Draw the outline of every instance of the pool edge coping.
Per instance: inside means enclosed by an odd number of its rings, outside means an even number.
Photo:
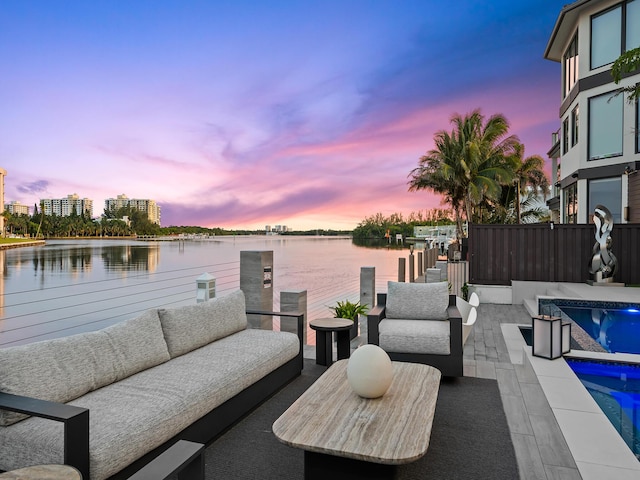
[[[502,331],[512,363],[519,364],[530,369],[537,379],[558,424],[580,474],[584,480],[603,478],[602,475],[611,475],[611,478],[628,478],[637,478],[640,473],[640,462],[584,387],[572,390],[569,396],[565,394],[567,388],[576,385],[572,380],[580,381],[563,357],[553,360],[549,360],[533,356],[530,348],[526,343],[519,330],[520,324],[501,324]],[[640,355],[574,351],[570,356],[576,358],[603,359],[640,363]],[[586,445],[583,440],[585,431],[598,432],[598,446],[605,445],[616,454],[611,458],[611,452],[605,453],[604,458],[594,457],[592,445]],[[554,398],[579,398],[580,405],[590,405],[591,408],[574,408],[570,405],[552,405]],[[579,418],[579,423],[568,421],[568,417]],[[569,381],[557,381],[564,379]]]

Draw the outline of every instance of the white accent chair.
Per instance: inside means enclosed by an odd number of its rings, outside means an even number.
[[[476,292],[472,292],[472,293],[469,300],[470,305],[471,305],[474,307],[478,307],[480,303],[480,301],[479,297]]]
[[[456,297],[456,305],[462,317],[463,341],[464,346],[470,334],[477,319],[477,312],[476,308],[479,304],[479,296],[473,291],[468,302],[460,297]]]

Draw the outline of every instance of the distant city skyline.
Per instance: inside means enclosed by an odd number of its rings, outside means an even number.
[[[49,0],[4,0],[0,12],[0,61],[7,66],[0,81],[0,167],[6,169],[5,202],[17,201],[31,207],[41,198],[61,198],[72,193],[92,199],[97,208],[123,191],[130,197],[154,199],[162,210],[162,226],[183,225],[261,230],[268,224],[283,224],[293,230],[352,229],[366,217],[380,212],[386,215],[443,207],[438,196],[425,192],[407,192],[407,176],[431,147],[437,130],[451,130],[450,117],[480,108],[484,116],[503,113],[526,148],[525,154],[546,157],[558,119],[560,65],[543,59],[544,49],[564,1],[468,1],[455,3],[419,0],[377,1],[353,0],[239,2],[158,0],[92,2]]]

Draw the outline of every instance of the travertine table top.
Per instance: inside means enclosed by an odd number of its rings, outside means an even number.
[[[315,319],[309,322],[310,328],[317,330],[335,330],[348,329],[352,327],[354,322],[352,320],[340,318],[318,318],[320,319]]]
[[[79,471],[72,467],[64,465],[39,465],[37,466],[32,466],[19,469],[0,474],[0,479],[5,480],[81,480],[82,476]]]
[[[348,384],[346,371],[348,360],[341,360],[331,366],[273,425],[273,432],[280,441],[290,446],[314,452],[346,457],[354,459],[383,464],[401,464],[415,461],[426,453],[429,443],[441,375],[439,370],[426,365],[392,361],[394,374],[392,383],[385,395],[377,399],[365,399],[358,396]]]

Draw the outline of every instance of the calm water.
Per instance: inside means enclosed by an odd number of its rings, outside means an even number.
[[[397,278],[398,257],[408,257],[408,251],[383,248],[367,248],[354,245],[349,238],[321,237],[256,237],[221,237],[206,241],[143,242],[131,240],[86,240],[48,241],[45,247],[27,247],[0,251],[0,346],[7,346],[101,328],[133,316],[149,308],[181,306],[195,303],[196,278],[207,271],[216,277],[218,294],[239,288],[239,260],[241,250],[272,250],[274,254],[274,300],[277,305],[280,290],[308,290],[309,318],[330,314],[328,307],[340,299],[358,300],[360,268],[364,266],[376,266],[376,290],[386,291],[386,282]]]

